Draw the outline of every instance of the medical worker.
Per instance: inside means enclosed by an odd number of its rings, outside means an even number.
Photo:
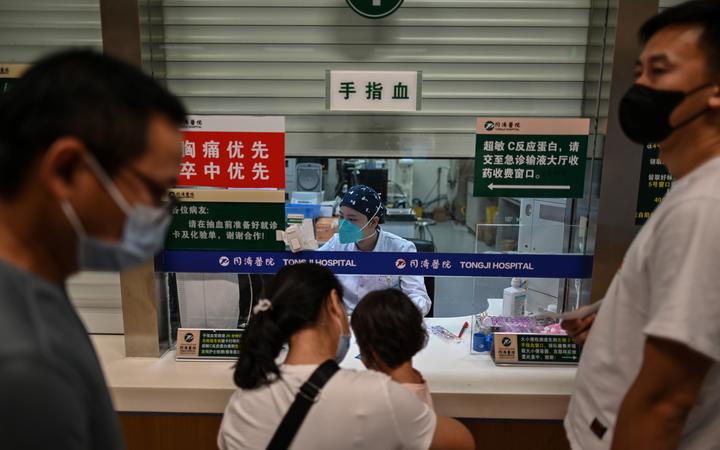
[[[321,247],[319,251],[350,251],[375,252],[413,253],[417,251],[414,243],[381,229],[380,224],[383,220],[386,210],[378,193],[368,186],[356,185],[349,189],[340,203],[340,223],[338,232],[326,244]],[[425,316],[430,310],[431,304],[422,276],[372,275],[337,275],[344,287],[344,302],[349,313],[353,311],[359,300],[371,291],[393,288],[401,289],[412,301]]]

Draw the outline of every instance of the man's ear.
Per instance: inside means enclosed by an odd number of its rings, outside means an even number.
[[[38,162],[39,181],[45,185],[49,193],[57,199],[68,199],[77,183],[77,176],[80,171],[86,170],[87,167],[85,163],[84,156],[86,149],[85,145],[78,139],[73,137],[63,137],[54,141]]]

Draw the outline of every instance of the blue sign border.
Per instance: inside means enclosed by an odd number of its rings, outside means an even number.
[[[535,278],[592,278],[593,255],[571,254],[465,253],[330,252],[309,251],[296,253],[284,252],[183,251],[165,251],[156,257],[155,264],[156,272],[244,273],[275,273],[284,266],[307,262],[323,265],[339,275],[406,275],[460,277],[512,277]]]

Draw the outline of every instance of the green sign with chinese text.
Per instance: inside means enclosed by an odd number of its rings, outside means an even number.
[[[532,365],[536,364],[551,365],[564,365],[577,364],[581,354],[581,349],[568,335],[539,334],[535,333],[527,334],[496,332],[493,336],[493,347],[491,355],[496,364],[507,365]]]
[[[276,239],[276,230],[284,229],[284,203],[234,203],[212,202],[183,202],[173,209],[173,218],[165,246],[166,250],[244,250],[267,251],[282,251],[285,247],[283,242]]]
[[[478,119],[478,133],[476,137],[474,195],[480,197],[564,198],[579,198],[583,196],[585,183],[585,170],[587,158],[589,119],[524,119],[504,118],[500,119]]]
[[[557,363],[555,362],[568,363],[576,363],[579,361],[580,349],[569,336],[559,335],[520,335],[518,338],[518,361],[522,362]]]
[[[173,188],[169,193],[178,203],[172,210],[172,221],[164,247],[168,250],[233,250],[282,251],[285,247],[283,242],[276,239],[276,231],[285,229],[285,193],[280,190],[219,189]]]
[[[195,359],[216,360],[236,360],[239,355],[240,343],[243,331],[239,329],[208,329],[186,328],[179,328],[177,333],[176,354],[176,360],[191,360]]]
[[[643,225],[650,217],[655,209],[662,201],[667,192],[671,188],[672,177],[665,166],[660,161],[658,152],[659,148],[656,144],[648,144],[643,148],[642,164],[635,220],[635,225]]]

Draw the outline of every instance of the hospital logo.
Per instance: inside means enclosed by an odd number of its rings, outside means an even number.
[[[227,267],[230,263],[230,259],[226,256],[221,256],[218,261],[221,266],[223,267]]]
[[[201,129],[202,127],[202,120],[200,119],[194,119],[186,118],[183,124],[183,129]]]
[[[521,122],[513,120],[497,120],[495,121],[489,120],[484,123],[483,127],[486,132],[520,132]]]
[[[400,258],[401,259],[397,259],[395,263],[396,268],[400,269],[404,269],[406,266],[406,262],[404,259]]]

